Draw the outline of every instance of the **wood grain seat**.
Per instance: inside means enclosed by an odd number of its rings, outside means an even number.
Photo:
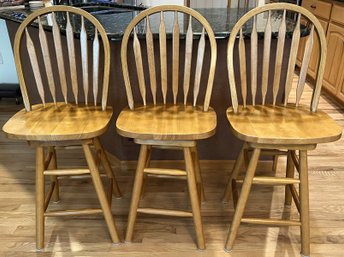
[[[32,106],[32,111],[28,112],[24,109],[15,114],[5,125],[3,129],[9,138],[19,139],[33,141],[57,141],[80,140],[97,137],[104,133],[108,127],[113,113],[111,107],[107,107],[106,111],[102,111],[101,107],[97,106],[77,106],[72,104],[58,103],[57,104],[49,103],[45,107],[41,104],[35,105]]]
[[[260,105],[254,106],[250,105],[245,108],[239,107],[238,113],[234,112],[232,107],[227,109],[227,117],[232,131],[238,138],[247,142],[266,144],[314,144],[331,142],[339,139],[343,129],[331,118],[324,112],[319,110],[316,112],[310,112],[308,108],[304,108],[292,106],[284,106]]]
[[[137,139],[156,140],[189,140],[204,139],[214,135],[216,128],[216,114],[212,108],[206,112],[204,112],[202,107],[198,106],[194,107],[190,105],[146,105],[148,106],[137,107],[132,110],[128,108],[122,111],[119,116],[116,123],[117,130],[120,135]]]
[[[112,117],[112,108],[107,106],[110,66],[110,46],[105,29],[98,20],[86,11],[73,7],[60,5],[48,7],[37,10],[28,16],[20,25],[16,33],[13,47],[16,67],[25,108],[17,113],[3,126],[3,130],[8,137],[28,141],[29,145],[36,148],[36,249],[44,249],[45,217],[78,215],[103,214],[113,243],[120,243],[111,208],[112,194],[120,198],[121,194],[110,163],[99,137],[106,132]],[[76,175],[78,179],[90,174],[100,206],[85,208],[52,210],[49,206],[51,200],[58,202],[60,198],[59,193],[59,176],[72,177]],[[87,164],[85,168],[60,166],[57,159],[56,147],[66,152],[70,146],[79,146],[83,151]],[[100,175],[101,166],[108,179],[108,189],[106,193]],[[28,67],[23,67],[22,61],[25,57],[29,59]],[[45,179],[48,175],[51,182],[46,191]],[[51,23],[51,30],[47,31],[43,27]],[[77,76],[79,66],[82,71],[81,79]],[[27,86],[29,77],[33,78],[31,86]],[[42,104],[32,104],[33,102]]]
[[[254,8],[241,17],[232,30],[229,38],[227,51],[228,73],[231,95],[232,105],[227,111],[227,116],[231,129],[235,136],[244,142],[231,173],[226,187],[224,199],[226,202],[232,196],[235,209],[234,215],[224,250],[231,251],[241,222],[265,225],[292,226],[300,226],[301,238],[301,256],[310,256],[310,225],[309,202],[308,167],[307,155],[309,150],[314,150],[319,143],[328,143],[339,139],[342,132],[341,127],[325,113],[317,109],[321,90],[327,51],[326,40],[322,27],[318,19],[311,13],[305,9],[296,5],[284,3],[273,3]],[[288,207],[294,202],[300,216],[284,218],[284,214],[280,219],[265,218],[243,217],[246,204],[253,184],[285,187],[285,203]],[[259,176],[255,174],[260,155],[263,151],[270,153],[278,152],[287,154],[286,176]],[[300,101],[303,95],[307,73],[314,44],[314,38],[319,39],[319,48],[318,69],[311,99],[307,107],[301,105]],[[301,35],[301,20],[305,20],[309,33],[306,39],[305,49],[296,88],[292,88],[297,54]],[[237,178],[243,166],[246,154],[251,152],[243,181]],[[263,44],[258,44],[258,26],[263,27],[265,22]],[[280,21],[278,31],[273,31],[272,22],[277,16]],[[286,17],[293,17],[295,22],[294,28],[286,26]],[[272,36],[274,32],[278,32],[276,47],[272,48]],[[234,64],[234,49],[238,51],[239,57],[239,65]],[[282,74],[282,64],[285,60],[289,63],[285,74]],[[287,30],[293,30],[289,38],[290,42],[286,43],[288,37]],[[242,183],[239,196],[237,183]],[[276,49],[275,59],[271,53],[272,49]],[[273,72],[269,75],[269,66],[273,66]],[[258,75],[261,71],[262,79],[258,81]],[[239,71],[240,76],[236,76],[235,69]],[[241,90],[237,93],[237,82]],[[279,92],[283,97],[278,100]],[[248,41],[251,47],[245,46]],[[294,176],[296,170],[299,176]],[[250,54],[245,53],[249,48]],[[238,105],[241,99],[243,104]],[[262,55],[262,59],[256,58]],[[247,33],[251,35],[246,38]]]
[[[133,189],[125,241],[132,241],[137,213],[186,217],[192,217],[194,222],[198,248],[204,249],[205,245],[200,208],[200,202],[204,197],[204,193],[196,144],[197,140],[210,137],[215,133],[216,123],[216,115],[210,104],[215,71],[217,50],[214,34],[207,20],[197,12],[184,6],[162,5],[144,11],[135,17],[128,26],[123,37],[121,49],[121,55],[122,67],[128,103],[128,107],[121,111],[116,123],[117,132],[123,136],[133,138],[135,143],[140,144],[140,151]],[[144,180],[150,176],[161,178],[182,178],[187,180],[192,211],[175,210],[139,206]],[[170,149],[183,151],[185,162],[185,169],[181,170],[174,167],[167,169],[152,167],[150,160],[152,151],[157,148],[161,150]],[[150,20],[161,18],[158,28],[150,25]],[[167,41],[167,31],[172,31],[171,40]],[[185,56],[181,54],[184,48]],[[144,33],[140,33],[144,26]],[[198,33],[193,34],[196,29]],[[180,35],[184,31],[185,35]]]

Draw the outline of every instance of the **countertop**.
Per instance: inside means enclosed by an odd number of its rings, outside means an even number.
[[[214,31],[216,38],[220,39],[228,37],[233,27],[240,17],[241,17],[249,10],[246,8],[211,8],[207,9],[195,9],[207,19]],[[115,13],[92,13],[102,24],[106,29],[109,39],[114,40],[120,40],[122,37],[127,26],[130,22],[143,8],[124,6],[116,5],[115,9],[120,11]],[[0,18],[20,23],[33,11],[28,8],[23,9],[18,9],[0,10]],[[165,21],[167,25],[166,29],[169,37],[169,32],[172,31],[173,17],[174,13],[167,13],[165,16]],[[179,14],[179,19],[181,30],[181,36],[186,35],[187,25],[187,19],[183,18],[183,14]],[[151,18],[151,23],[153,34],[158,32],[158,25],[160,20],[159,15],[153,15]],[[278,31],[278,29],[282,14],[275,14],[272,19],[273,31]],[[257,19],[257,27],[258,31],[264,31],[266,22],[266,17],[263,15]],[[289,18],[287,21],[287,30],[293,30],[294,24],[294,20]],[[197,35],[201,30],[199,25],[195,21],[193,25],[194,34]],[[138,34],[145,35],[145,24],[143,23],[137,27],[139,27]],[[251,27],[249,23],[245,28],[244,34],[250,34]],[[46,29],[49,29],[49,22],[46,21]]]

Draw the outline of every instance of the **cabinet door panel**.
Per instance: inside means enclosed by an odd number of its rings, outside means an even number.
[[[309,65],[308,74],[310,76],[313,78],[315,78],[317,70],[318,65],[319,52],[319,48],[318,37],[316,33],[314,33],[314,45]],[[305,37],[300,39],[300,46],[298,52],[297,58],[298,62],[299,67],[303,58],[304,50],[305,43],[308,38],[309,37]],[[323,27],[325,34],[328,26],[328,22],[321,19],[319,19],[320,22]]]
[[[344,17],[344,6],[340,6],[336,4],[333,7],[332,13],[331,16],[331,20],[335,21],[339,23],[344,24],[343,15]]]
[[[344,27],[337,26],[331,23],[328,30],[327,35],[327,43],[328,49],[326,66],[325,68],[323,85],[328,89],[335,95],[340,90],[339,86],[343,76],[344,52]]]
[[[317,72],[319,56],[319,44],[318,40],[319,40],[317,35],[315,32],[314,37],[314,46],[313,48],[312,55],[309,66],[309,74],[313,77],[315,77]],[[319,19],[320,22],[323,27],[325,34],[329,23],[323,20]]]
[[[337,96],[343,103],[344,101],[344,82],[342,79],[341,83],[338,88]]]

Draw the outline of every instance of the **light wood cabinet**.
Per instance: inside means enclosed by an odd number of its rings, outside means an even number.
[[[344,25],[344,21],[343,17],[344,13],[344,6],[342,6],[335,4],[333,7],[332,13],[331,16],[331,20],[333,21]]]
[[[344,104],[344,5],[335,1],[329,0],[324,1],[320,0],[302,0],[302,6],[312,12],[319,20],[325,31],[327,39],[327,58],[324,75],[323,84],[323,88],[338,100]],[[315,78],[317,70],[317,64],[319,56],[319,49],[318,40],[315,38],[315,44],[309,66],[308,73],[310,77]],[[300,65],[304,51],[304,47],[307,37],[301,38],[300,46],[297,57],[297,65]]]
[[[343,104],[344,102],[344,80],[342,79],[340,83],[338,88],[337,88],[338,90],[336,95],[339,101],[340,100]],[[342,73],[343,75],[343,72]]]
[[[317,72],[319,53],[319,48],[318,37],[316,33],[314,35],[314,46],[312,52],[308,70],[308,75],[313,78],[315,78]],[[300,39],[300,46],[298,52],[297,59],[297,63],[300,67],[303,57],[305,44],[308,37],[304,37]],[[328,22],[319,18],[319,20],[323,28],[325,33],[326,33],[328,25]]]
[[[331,23],[328,30],[327,35],[327,41],[328,49],[326,65],[324,75],[323,86],[327,89],[333,94],[337,95],[338,91],[343,91],[339,88],[342,83],[343,78],[344,50],[344,26],[339,26]],[[342,92],[341,97],[344,101],[344,96]]]
[[[335,3],[332,8],[329,27],[327,33],[327,40],[328,50],[326,67],[325,68],[323,84],[324,88],[339,101],[344,104],[344,39],[344,5]]]
[[[332,3],[315,0],[303,0],[301,6],[313,13],[319,20],[323,28],[325,33],[326,33],[330,17],[332,5]],[[318,38],[317,34],[314,34],[314,46],[312,52],[311,59],[309,64],[308,75],[313,78],[315,78],[317,73],[317,69],[318,65],[317,66],[319,55],[319,47]],[[300,67],[303,57],[305,44],[308,37],[303,37],[300,41],[300,45],[299,50],[297,56],[297,63]],[[303,21],[304,25],[307,21]]]
[[[329,2],[322,1],[316,0],[303,0],[302,2],[302,6],[311,12],[316,16],[319,18],[322,18],[326,20],[329,20],[330,17],[332,4]]]

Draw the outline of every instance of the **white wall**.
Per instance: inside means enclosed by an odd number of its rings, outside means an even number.
[[[9,38],[6,24],[4,20],[0,19],[0,83],[18,83],[18,80],[14,62],[12,47]]]

